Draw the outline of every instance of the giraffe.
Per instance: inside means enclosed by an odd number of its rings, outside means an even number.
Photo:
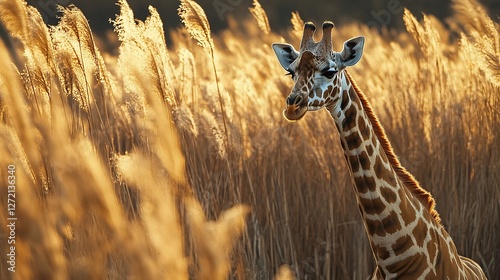
[[[365,38],[361,36],[350,39],[345,42],[341,52],[332,51],[331,32],[334,26],[332,22],[327,21],[322,24],[323,38],[317,43],[313,38],[316,27],[312,22],[305,23],[299,52],[291,44],[275,43],[272,46],[281,65],[293,79],[294,85],[286,100],[286,105],[283,114],[288,121],[298,121],[308,112],[326,108],[332,117],[340,136],[340,140],[351,176],[358,206],[370,244],[376,265],[371,279],[487,279],[478,263],[458,254],[455,244],[444,228],[435,207],[434,199],[400,163],[394,152],[383,128],[366,97],[353,80],[346,67],[355,65],[362,57]]]

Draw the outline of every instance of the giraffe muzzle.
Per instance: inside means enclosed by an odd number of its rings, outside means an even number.
[[[295,95],[290,95],[286,100],[286,106],[284,111],[283,112],[284,117],[288,120],[291,121],[296,121],[300,119],[304,116],[307,111],[307,99],[302,96],[299,94]]]
[[[288,106],[293,105],[300,105],[303,101],[303,97],[301,95],[297,94],[295,95],[291,95],[287,97],[286,102]]]

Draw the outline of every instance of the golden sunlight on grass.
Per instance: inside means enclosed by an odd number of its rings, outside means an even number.
[[[9,271],[8,227],[1,226],[0,279],[366,279],[374,270],[373,258],[351,188],[351,181],[334,125],[327,113],[308,114],[301,122],[289,123],[282,116],[284,101],[292,85],[277,61],[270,45],[274,42],[299,42],[303,21],[298,13],[292,14],[289,32],[280,35],[271,30],[265,11],[256,0],[249,12],[255,19],[239,23],[230,20],[229,28],[214,36],[202,7],[192,0],[182,0],[178,13],[186,28],[169,31],[173,46],[168,49],[159,13],[151,6],[146,21],[138,21],[125,0],[119,0],[120,12],[112,22],[120,44],[117,57],[101,52],[84,14],[75,6],[64,8],[58,26],[46,26],[39,12],[21,0],[0,0],[0,19],[14,42],[11,50],[0,41],[0,175],[1,184],[0,213],[2,224],[8,221],[7,181],[10,166],[15,166],[16,225],[15,236],[15,274]],[[453,5],[455,15],[447,26],[429,14],[419,20],[407,10],[403,17],[408,31],[383,35],[359,23],[334,29],[334,48],[339,51],[342,41],[361,34],[367,38],[363,60],[349,71],[368,96],[404,166],[434,195],[442,221],[462,254],[479,262],[489,279],[500,274],[500,106],[500,28],[474,0],[456,0]]]

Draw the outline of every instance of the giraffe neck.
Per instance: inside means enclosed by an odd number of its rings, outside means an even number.
[[[433,213],[433,200],[430,205],[425,205],[421,196],[429,195],[428,199],[432,201],[432,197],[417,185],[418,190],[410,190],[395,168],[404,168],[394,165],[384,148],[360,99],[346,72],[341,71],[337,82],[338,98],[327,108],[331,114],[337,127],[344,152],[354,183],[354,190],[359,208],[377,265],[379,275],[387,278],[400,277],[403,273],[417,276],[438,275],[437,267],[446,262],[455,260],[455,268],[459,267],[457,263],[458,255],[452,240],[440,224],[437,214]]]

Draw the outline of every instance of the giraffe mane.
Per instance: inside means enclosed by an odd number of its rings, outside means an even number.
[[[398,158],[394,152],[393,148],[378,118],[375,114],[370,104],[365,95],[352,78],[352,76],[345,70],[344,70],[363,107],[371,123],[375,133],[378,138],[391,165],[399,178],[410,191],[428,210],[437,222],[441,224],[441,218],[435,208],[435,200],[429,192],[420,186],[419,182],[415,178],[406,168],[402,166]]]

